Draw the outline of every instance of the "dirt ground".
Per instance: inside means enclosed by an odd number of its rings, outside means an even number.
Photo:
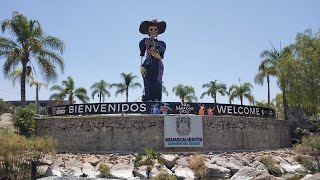
[[[12,115],[9,113],[5,113],[1,115],[0,118],[0,129],[6,129],[10,130],[15,131],[15,129],[13,125],[12,119]]]

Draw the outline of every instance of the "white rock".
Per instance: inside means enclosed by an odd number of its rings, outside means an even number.
[[[175,174],[178,178],[182,178],[190,180],[193,179],[195,179],[195,176],[193,172],[190,168],[186,167],[179,167],[175,168]]]
[[[84,163],[83,164],[82,172],[87,175],[88,178],[95,178],[96,176],[96,170],[95,172],[94,168],[90,163],[86,162]]]
[[[112,167],[110,172],[112,176],[119,178],[129,178],[133,177],[132,170],[133,172],[133,165],[131,164],[128,165],[120,163],[121,164],[117,164]]]
[[[100,161],[100,159],[93,155],[92,155],[84,160],[86,161],[84,162],[87,162],[94,166],[96,166]]]
[[[176,161],[176,163],[177,165],[183,167],[189,167],[189,163],[188,162],[187,157],[182,157],[180,158]]]
[[[245,167],[241,169],[235,174],[231,177],[231,180],[250,180],[254,178],[259,172],[260,172],[262,171],[258,171],[251,167]]]
[[[176,164],[176,160],[177,160],[176,156],[175,156],[171,154],[165,154],[163,155],[162,156],[162,160],[165,166],[170,169]]]
[[[210,177],[220,177],[227,178],[231,176],[231,174],[230,170],[221,166],[214,164],[206,163],[206,165],[208,169],[209,178]]]
[[[283,172],[290,173],[294,173],[295,172],[295,168],[291,165],[287,163],[282,162],[278,165],[285,171]]]

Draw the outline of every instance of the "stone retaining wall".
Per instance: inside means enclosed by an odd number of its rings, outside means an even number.
[[[39,136],[51,136],[57,140],[58,144],[58,152],[89,152],[93,153],[106,152],[140,152],[147,148],[152,148],[157,151],[168,152],[193,152],[197,151],[202,152],[233,151],[248,151],[283,148],[284,147],[291,147],[290,126],[288,121],[277,120],[273,119],[256,118],[232,116],[203,116],[203,142],[204,146],[201,148],[164,148],[164,116],[160,115],[144,115],[142,116],[91,116],[59,117],[52,117],[41,119],[36,119],[36,134]]]

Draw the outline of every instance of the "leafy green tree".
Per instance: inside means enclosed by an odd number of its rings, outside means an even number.
[[[174,92],[176,96],[178,96],[181,100],[183,102],[187,101],[188,102],[192,102],[192,100],[193,100],[197,101],[197,97],[195,95],[195,91],[193,87],[191,86],[185,86],[181,84],[178,85],[173,88],[173,92]]]
[[[122,83],[115,83],[110,85],[111,89],[112,87],[116,87],[117,89],[115,95],[121,94],[125,93],[126,95],[126,102],[128,102],[129,92],[129,88],[134,89],[138,87],[140,88],[142,87],[140,83],[136,82],[133,81],[138,78],[138,77],[134,75],[131,73],[127,74],[123,73],[121,73],[121,77],[123,81]]]
[[[34,85],[35,87],[36,85],[36,103],[35,101],[36,109],[36,114],[39,114],[39,93],[41,86],[45,86],[47,89],[47,84],[42,82],[33,80],[30,85],[30,87]]]
[[[284,118],[283,102],[282,94],[280,93],[278,94],[277,94],[275,98],[272,100],[272,104],[273,104],[276,106],[274,107],[276,111],[276,117],[277,119],[281,119]]]
[[[58,85],[55,85],[49,90],[54,91],[58,91],[58,92],[51,95],[50,98],[52,100],[62,100],[68,97],[69,104],[73,104],[75,96],[76,97],[82,102],[85,103],[89,102],[90,98],[87,95],[87,91],[85,88],[81,87],[76,89],[75,87],[73,78],[70,76],[66,78],[68,79],[63,81],[62,82],[62,86]]]
[[[223,83],[218,83],[215,81],[210,81],[209,83],[203,84],[202,88],[207,88],[207,91],[203,93],[202,94],[200,98],[202,98],[207,95],[208,96],[212,97],[214,100],[215,105],[217,102],[217,93],[218,93],[223,96],[225,95],[226,89],[226,85]]]
[[[45,35],[45,34],[38,20],[28,20],[28,18],[22,14],[18,12],[14,12],[12,18],[3,20],[1,24],[3,33],[7,30],[12,34],[14,39],[4,37],[0,37],[0,58],[6,58],[5,62],[3,66],[3,72],[5,76],[9,75],[11,70],[16,68],[19,64],[22,66],[21,83],[21,106],[25,108],[26,102],[26,90],[25,86],[26,82],[26,77],[28,73],[28,69],[32,67],[37,66],[46,81],[47,80],[49,82],[57,78],[57,72],[56,65],[58,65],[63,72],[64,67],[64,63],[63,58],[59,55],[62,54],[64,49],[64,45],[63,41],[55,37]]]
[[[307,115],[314,116],[319,113],[320,109],[320,59],[320,32],[313,34],[311,30],[309,29],[302,33],[297,34],[295,43],[293,44],[293,48],[290,49],[292,52],[288,54],[284,60],[280,63],[279,68],[279,78],[280,84],[284,84],[286,89],[289,103],[288,104],[302,107]]]
[[[105,96],[106,94],[109,98],[110,96],[110,92],[106,89],[111,86],[109,85],[111,84],[109,84],[103,80],[99,80],[101,81],[94,83],[91,87],[91,88],[93,91],[91,95],[93,100],[94,98],[94,96],[98,94],[99,99],[99,103],[101,103],[101,99],[103,103],[105,100]]]
[[[230,87],[231,91],[230,99],[232,99],[236,98],[240,99],[241,105],[243,105],[243,99],[246,98],[247,98],[250,103],[252,103],[254,99],[252,93],[251,95],[251,91],[253,87],[249,82],[238,85],[233,85]]]
[[[263,85],[265,79],[267,80],[268,90],[268,106],[270,109],[270,76],[275,76],[276,74],[276,67],[272,66],[269,66],[269,68],[266,64],[266,59],[264,59],[260,64],[259,68],[259,72],[255,77],[255,83],[261,85]],[[263,51],[260,56],[262,58],[266,58],[265,54]]]

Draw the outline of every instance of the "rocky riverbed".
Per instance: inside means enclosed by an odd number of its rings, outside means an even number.
[[[261,180],[266,179],[270,180],[277,179],[299,179],[304,176],[303,180],[320,179],[320,174],[310,175],[312,173],[295,160],[296,153],[292,149],[281,149],[277,150],[271,150],[255,152],[229,153],[223,153],[217,154],[213,153],[203,154],[205,160],[205,164],[208,170],[209,177],[212,179],[230,179],[234,180],[257,179]],[[60,177],[69,177],[69,179],[82,177],[91,178],[99,178],[101,175],[99,168],[101,164],[106,164],[110,169],[110,174],[113,179],[146,179],[146,172],[147,166],[134,167],[134,155],[130,154],[126,155],[112,154],[57,154],[55,157],[49,156],[42,160],[42,165],[39,167],[42,175],[45,177],[40,179],[66,179]],[[151,171],[151,177],[157,176],[162,171],[175,175],[180,179],[195,179],[195,173],[191,168],[189,162],[190,158],[195,154],[162,154],[162,164],[156,163]],[[265,165],[260,162],[262,157],[267,155],[270,156],[276,161],[276,176],[270,174],[270,170]]]

